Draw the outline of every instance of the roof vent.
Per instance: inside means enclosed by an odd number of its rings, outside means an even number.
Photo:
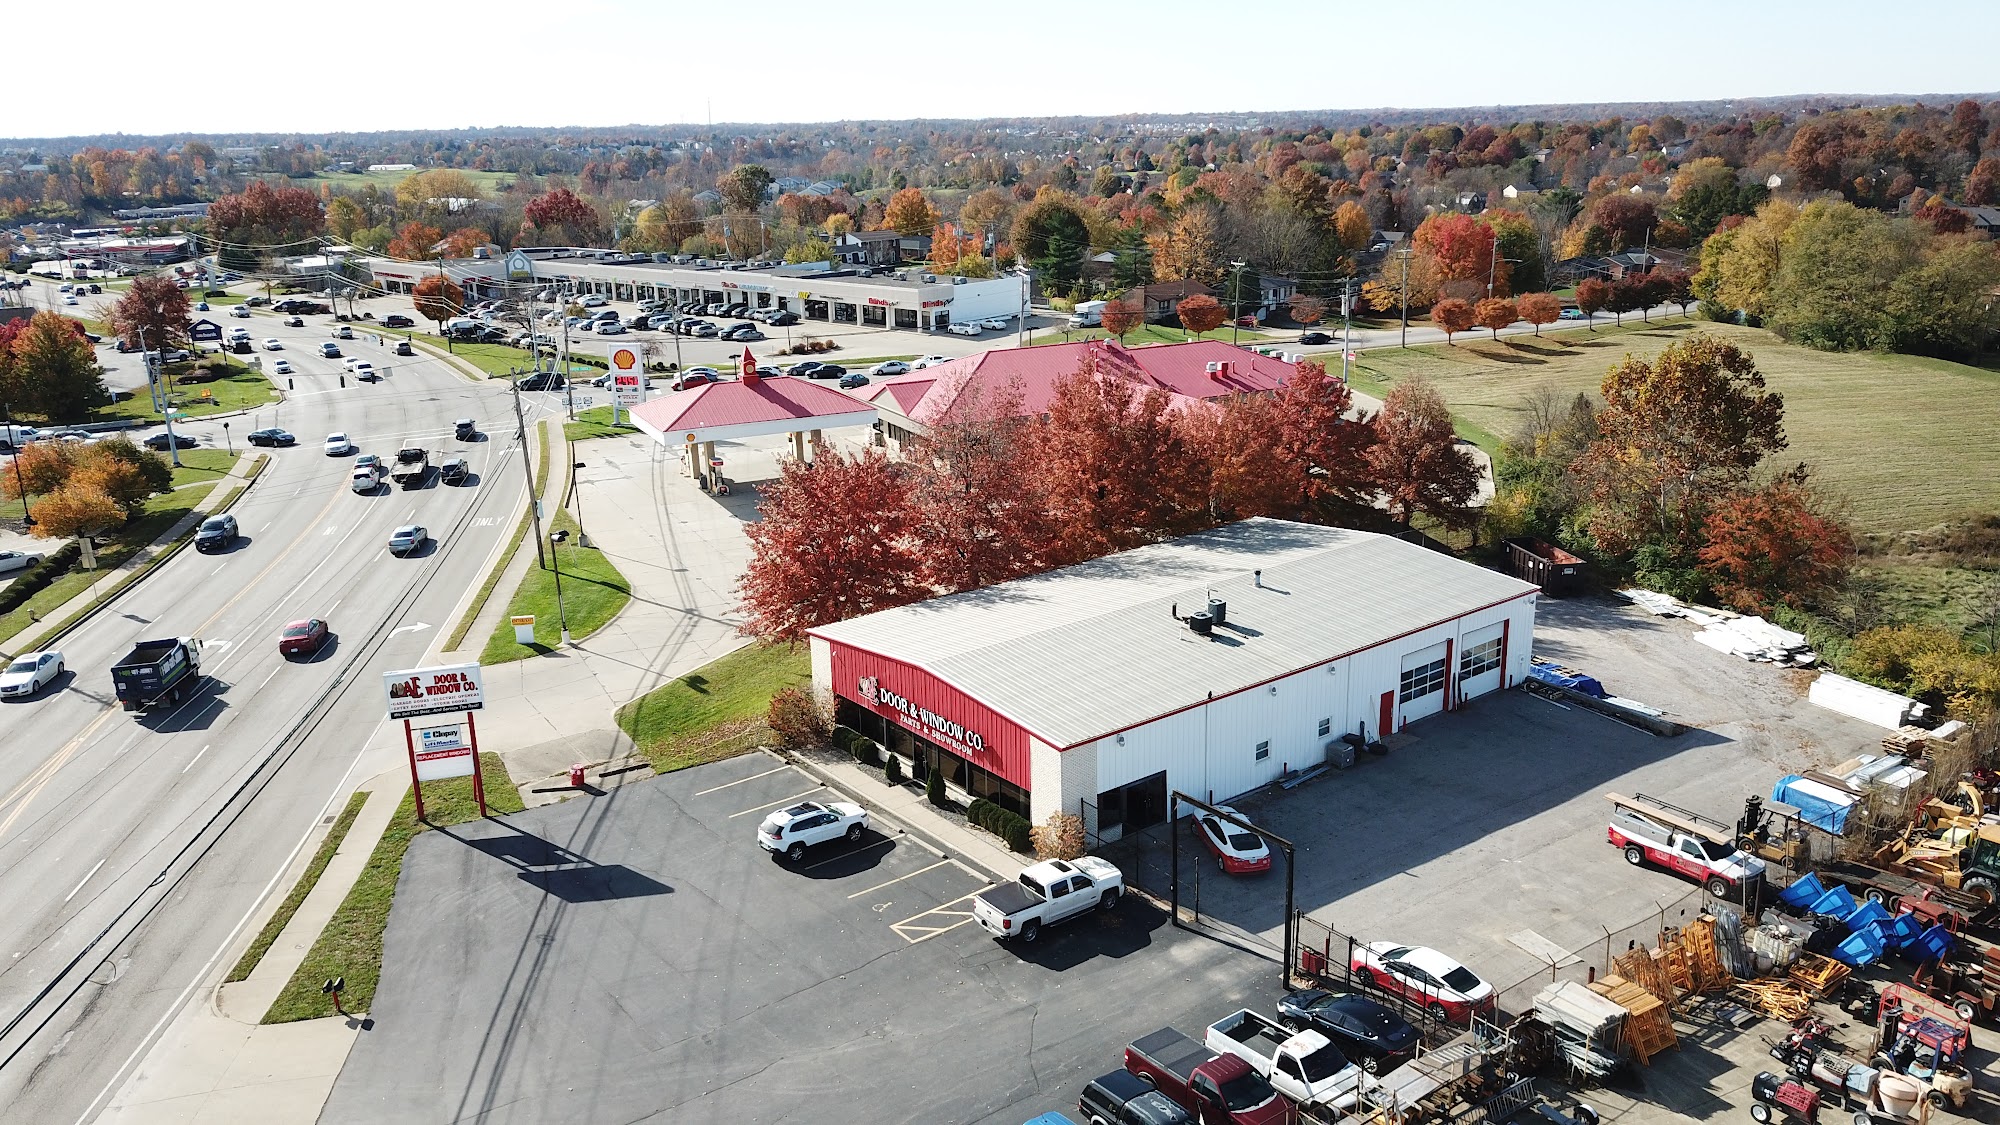
[[[1207,614],[1215,625],[1224,625],[1227,621],[1227,609],[1225,601],[1209,597]]]
[[[1187,620],[1189,627],[1194,633],[1204,636],[1212,635],[1214,621],[1209,613],[1197,611],[1189,616]]]

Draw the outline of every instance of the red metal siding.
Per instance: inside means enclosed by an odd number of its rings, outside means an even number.
[[[965,757],[969,761],[1022,788],[1033,789],[1027,732],[930,672],[830,640],[831,685],[835,693]],[[908,702],[908,711],[893,705],[895,697]],[[875,682],[872,692],[863,686],[871,678]]]

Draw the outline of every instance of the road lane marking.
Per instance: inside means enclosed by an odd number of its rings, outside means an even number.
[[[66,904],[78,894],[94,875],[103,867],[107,859],[100,859],[64,899]]]
[[[188,763],[181,772],[184,774],[189,771],[192,767],[206,752],[211,746],[205,745]]]
[[[331,613],[335,610],[343,599],[336,599],[328,609],[326,614],[330,617]]]
[[[770,802],[734,813],[728,815],[728,819],[749,815],[784,805],[789,802],[827,788],[822,784],[802,792],[774,802]]]
[[[790,769],[790,765],[784,765],[735,781],[730,782],[697,792],[694,796],[700,796],[705,795]]]
[[[941,860],[937,862],[913,872],[884,882],[847,896],[850,899],[857,898],[904,880],[914,877],[941,866],[947,866],[947,861]]]
[[[949,908],[975,897],[983,891],[975,891],[891,924],[892,930],[910,944],[915,944],[972,922],[976,919],[970,909],[954,910]],[[959,920],[946,922],[954,918]]]
[[[226,567],[227,563],[226,561],[217,566],[211,573],[211,577],[220,573],[220,571]]]

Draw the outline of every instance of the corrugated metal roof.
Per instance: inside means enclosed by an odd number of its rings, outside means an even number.
[[[1377,644],[1538,590],[1531,584],[1383,535],[1269,519],[1253,519],[1205,533],[1132,550],[1052,572],[823,626],[812,634],[922,667],[1006,715],[1051,745],[1066,747]],[[1227,604],[1226,623],[1205,639],[1171,616],[1204,609],[1210,592]]]

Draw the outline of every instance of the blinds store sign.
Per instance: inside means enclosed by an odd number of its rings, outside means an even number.
[[[859,692],[863,700],[873,705],[890,709],[899,713],[913,725],[981,752],[986,750],[985,739],[978,733],[968,730],[961,724],[915,704],[906,698],[880,685],[877,677],[869,676],[859,679]]]

